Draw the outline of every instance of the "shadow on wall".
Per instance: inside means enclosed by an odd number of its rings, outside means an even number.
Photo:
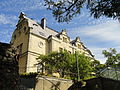
[[[84,86],[83,82],[79,81],[81,82],[75,82],[67,89],[70,90],[87,90]]]
[[[35,86],[37,82],[36,77],[33,77],[29,78],[21,78],[20,81],[20,90],[26,90],[29,89],[27,90],[31,89],[35,90]]]
[[[30,89],[34,90],[38,90],[39,89],[37,88],[36,87],[36,86],[39,80],[35,77],[31,77],[33,78],[21,78],[21,81],[20,90],[30,90],[28,89],[32,90]],[[48,80],[44,77],[43,76],[43,80],[47,80],[50,84],[51,82],[50,90],[60,90],[60,82],[59,81],[55,83],[52,82],[54,81]],[[41,85],[45,82],[41,81],[43,82],[39,83],[40,86],[42,86],[42,88],[38,88],[41,90],[43,90],[41,89],[47,87],[46,84],[43,86]]]
[[[37,76],[37,77],[21,78],[21,81],[20,90],[66,90],[73,84],[72,81],[73,80],[62,79],[53,77],[41,76]]]

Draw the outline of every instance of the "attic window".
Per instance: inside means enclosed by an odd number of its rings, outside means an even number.
[[[39,32],[40,35],[44,36],[46,35],[42,32]]]
[[[79,43],[78,46],[79,50],[81,47],[81,45]]]
[[[63,42],[67,42],[67,38],[63,37]]]

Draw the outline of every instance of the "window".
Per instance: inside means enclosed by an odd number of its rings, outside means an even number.
[[[65,52],[68,52],[66,51],[68,50],[64,49]]]
[[[24,32],[26,32],[26,27],[24,27]]]
[[[72,48],[72,53],[74,53],[74,48]]]
[[[40,35],[45,36],[46,36],[43,32],[39,32]]]
[[[37,72],[42,72],[42,71],[41,68],[42,70],[42,65],[40,64],[38,64],[37,67]]]
[[[23,43],[18,46],[17,47],[18,51],[21,56],[22,52],[22,49]]]
[[[44,67],[44,63],[38,63],[37,66],[37,72],[42,72],[43,73],[45,69]]]
[[[67,38],[63,37],[63,42],[67,42]]]
[[[16,35],[14,35],[14,39],[16,39]]]
[[[68,51],[69,54],[71,54],[71,51]]]
[[[63,48],[59,48],[59,51],[63,51]]]
[[[22,45],[24,44],[20,44],[20,54],[22,54]]]
[[[79,50],[81,47],[81,45],[79,43],[78,46]]]

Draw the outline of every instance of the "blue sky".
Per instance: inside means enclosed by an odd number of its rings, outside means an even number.
[[[82,9],[81,15],[76,16],[72,21],[67,24],[67,23],[57,23],[52,15],[51,11],[46,10],[46,6],[45,8],[44,5],[43,0],[0,0],[0,42],[4,42],[9,43],[11,36],[13,32],[16,27],[15,25],[17,24],[19,14],[21,13],[19,12],[24,12],[27,16],[37,21],[38,22],[40,22],[41,18],[45,17],[47,20],[47,26],[60,32],[62,29],[66,29],[68,33],[68,35],[72,38],[70,39],[75,39],[75,37],[79,36],[82,42],[86,45],[88,49],[90,49],[95,56],[95,58],[101,61],[101,63],[104,63],[106,59],[104,57],[102,54],[102,50],[108,49],[111,48],[116,48],[119,53],[120,49],[120,26],[119,21],[108,18],[102,17],[99,19],[95,19],[92,17],[90,17],[88,10],[84,9]]]

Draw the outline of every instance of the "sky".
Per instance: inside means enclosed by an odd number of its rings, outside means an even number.
[[[81,10],[81,14],[75,17],[68,23],[58,23],[53,16],[51,11],[48,11],[44,5],[44,4],[43,0],[0,0],[0,42],[2,42],[9,43],[11,39],[12,34],[16,27],[16,25],[18,21],[20,12],[24,12],[27,16],[27,17],[31,18],[36,21],[40,23],[42,18],[45,17],[47,20],[47,26],[59,32],[63,29],[66,29],[69,37],[71,38],[71,40],[78,36],[79,36],[81,40],[88,49],[90,49],[93,54],[94,56],[95,54],[95,59],[100,60],[101,63],[105,63],[106,57],[105,59],[103,53],[102,55],[102,50],[107,50],[110,48],[115,48],[119,53],[120,51],[120,24],[117,20],[109,19],[111,18],[102,17],[98,19],[94,19],[94,18],[90,16],[89,11],[84,8]]]

